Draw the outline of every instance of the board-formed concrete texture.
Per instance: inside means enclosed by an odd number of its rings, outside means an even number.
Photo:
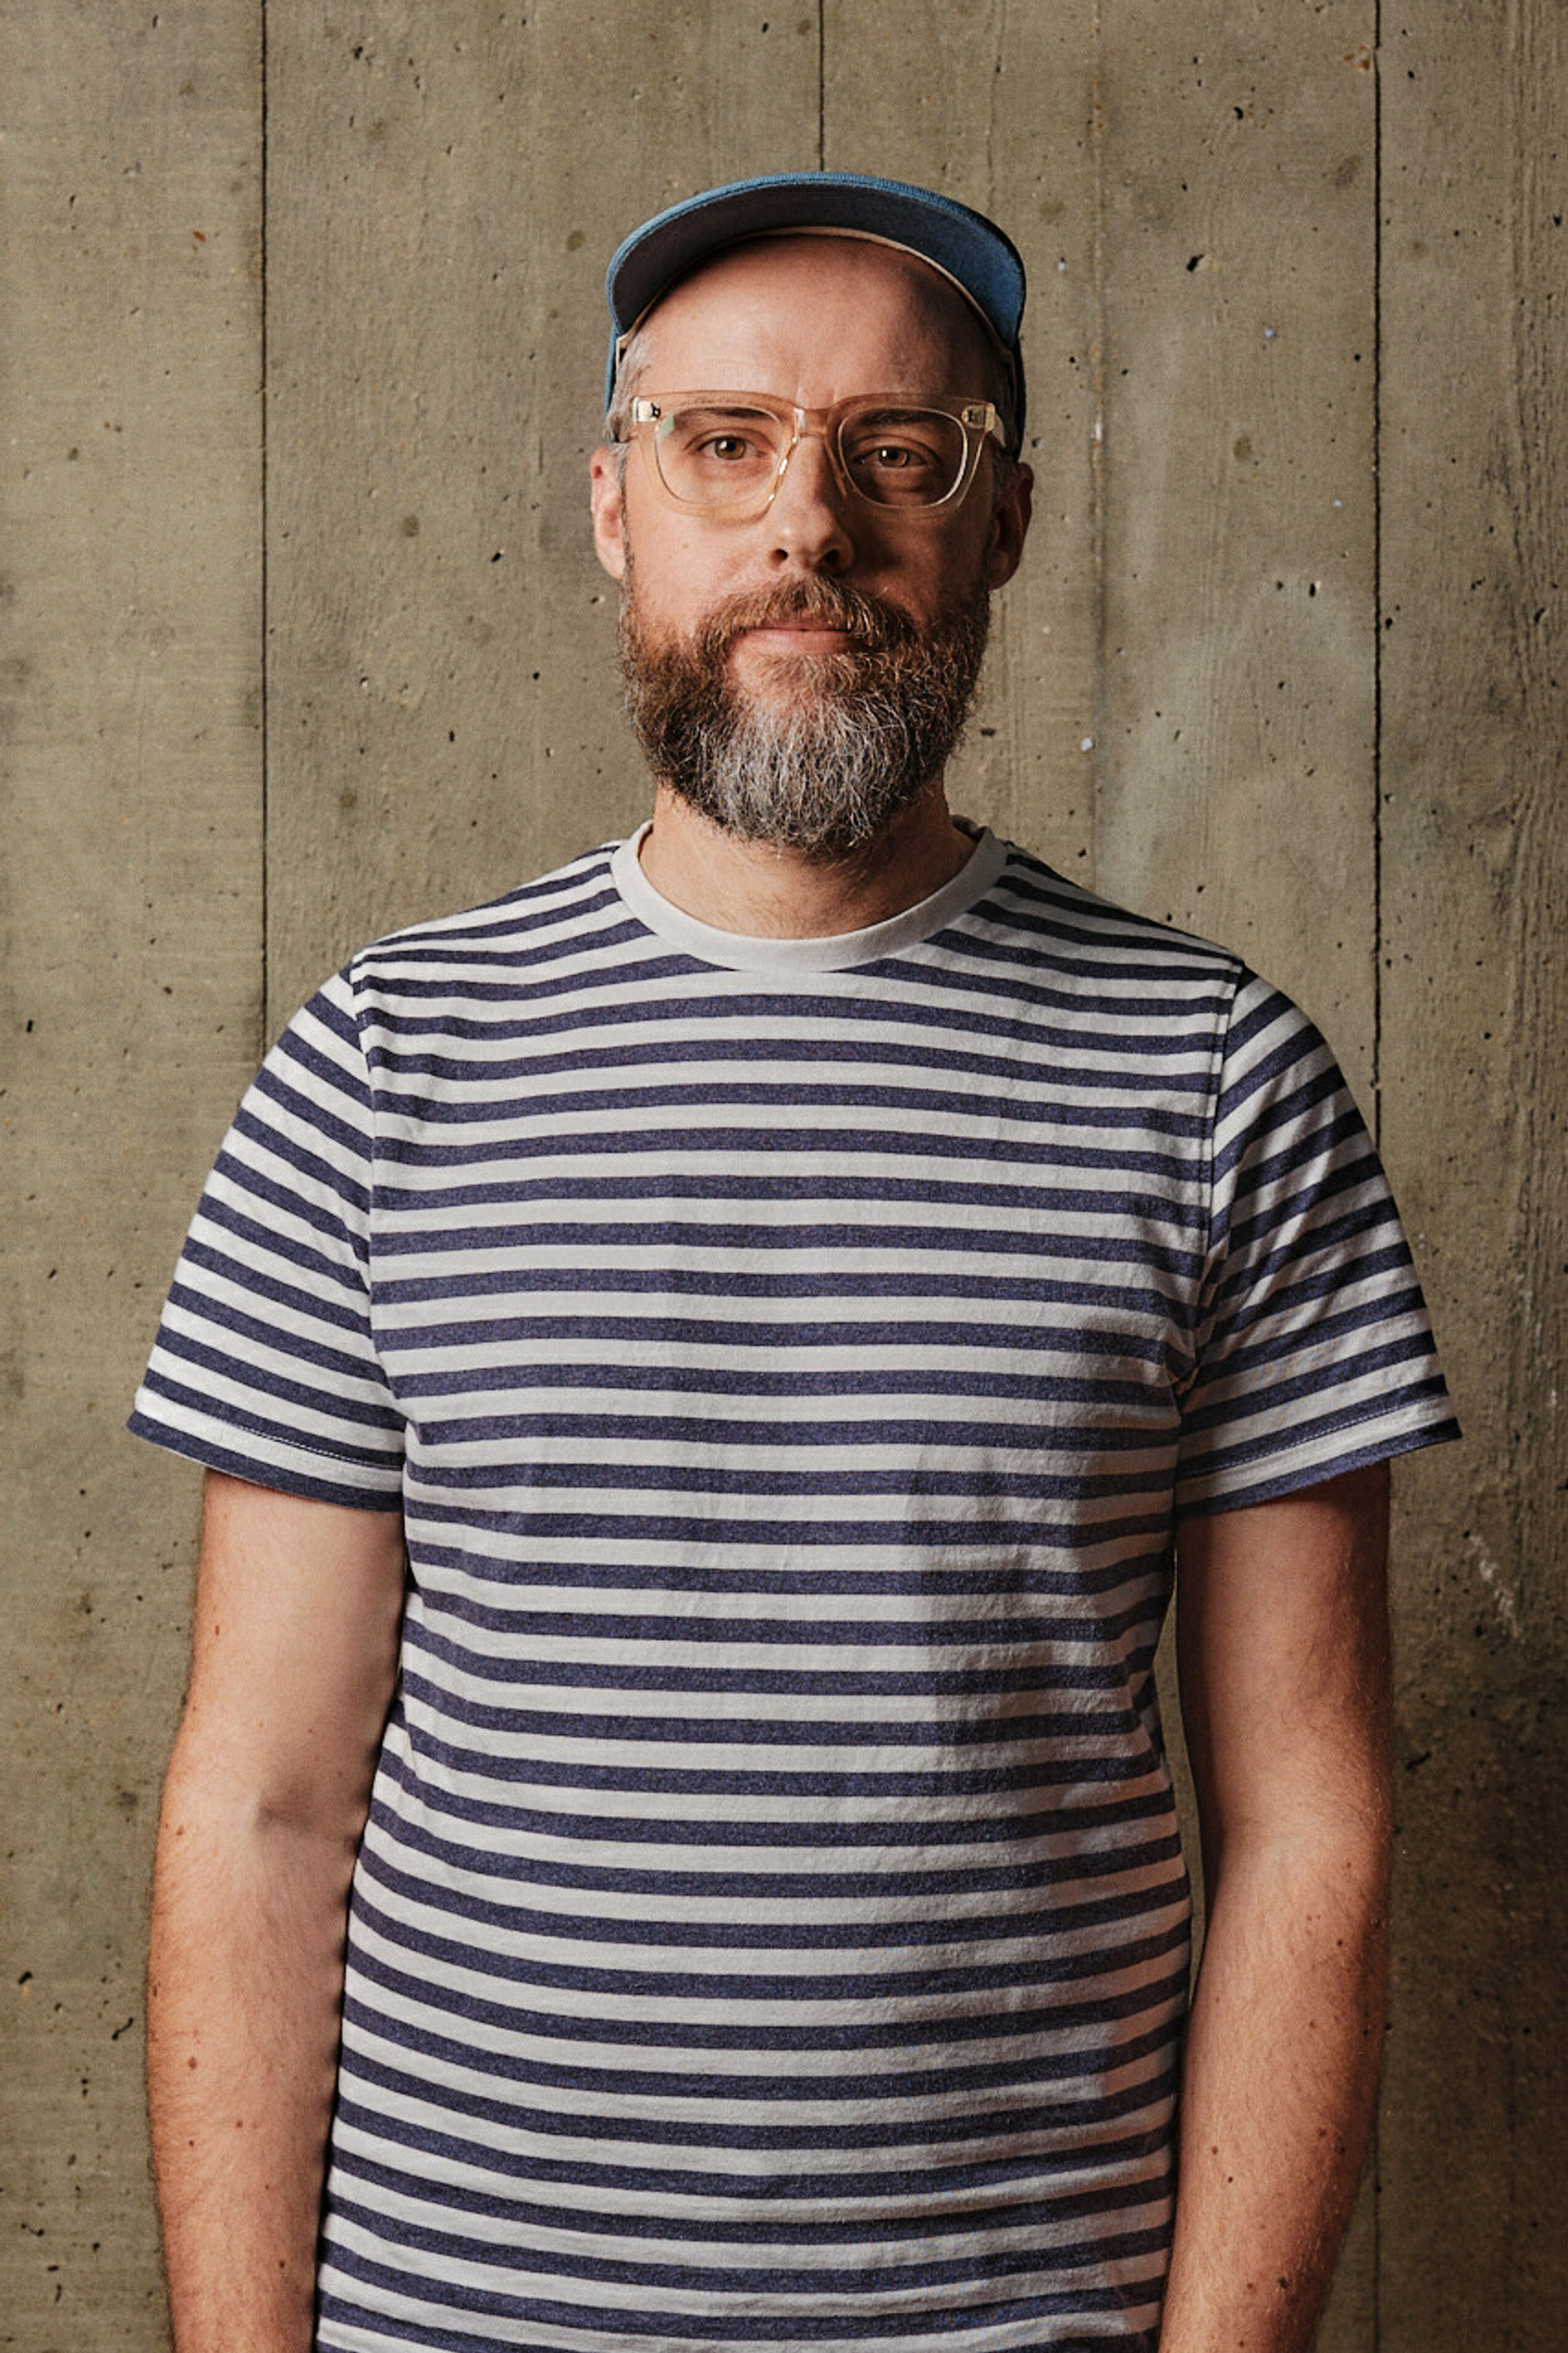
[[[1389,2055],[1375,2157],[1320,2339],[1325,2353],[1547,2353],[1568,2304],[1562,2009],[1568,1675],[1560,1386],[1564,1338],[1563,979],[1564,312],[1568,308],[1568,19],[1557,0],[12,0],[0,28],[8,231],[0,256],[7,365],[3,682],[8,810],[4,951],[9,1514],[1,2343],[36,2353],[156,2353],[167,2345],[141,2118],[142,1950],[156,1787],[183,1687],[196,1478],[119,1432],[195,1190],[268,1034],[359,943],[398,923],[477,901],[634,823],[647,797],[613,685],[614,598],[586,542],[584,460],[597,436],[604,260],[642,215],[717,177],[821,164],[918,178],[996,213],[1026,252],[1037,524],[1026,572],[1001,600],[992,668],[953,800],[1110,894],[1229,942],[1305,1001],[1331,1035],[1378,1128],[1432,1300],[1468,1439],[1397,1474],[1398,1864]]]
[[[123,1437],[126,1392],[189,1216],[191,1170],[208,1161],[260,1043],[263,952],[259,259],[261,187],[260,25],[253,8],[11,0],[0,22],[6,233],[0,242],[0,331],[5,346],[4,683],[4,1029],[5,1483],[3,1990],[0,2344],[41,2353],[161,2347],[166,2337],[145,2153],[141,2051],[146,1894],[158,1788],[184,1677],[197,1497],[192,1475]]]
[[[1381,2308],[1390,2353],[1453,2347],[1560,2345],[1568,2310],[1568,2233],[1563,2189],[1568,2052],[1563,2027],[1568,1900],[1563,1398],[1568,1263],[1563,1103],[1568,1029],[1568,849],[1563,816],[1568,649],[1568,12],[1546,0],[1476,13],[1457,42],[1444,9],[1398,10],[1384,20],[1380,801],[1383,1132],[1447,1348],[1468,1438],[1407,1482],[1396,1591],[1399,1841],[1392,2018],[1381,2147]]]

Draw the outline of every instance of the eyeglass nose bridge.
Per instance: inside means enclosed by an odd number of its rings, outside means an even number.
[[[854,504],[864,503],[845,466],[839,443],[844,414],[839,408],[807,409],[795,405],[792,410],[793,425],[757,514],[767,514],[775,501],[792,460],[803,439],[818,438],[824,443],[829,471],[841,496]]]

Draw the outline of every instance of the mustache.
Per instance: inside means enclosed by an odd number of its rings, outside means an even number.
[[[721,660],[739,636],[752,629],[793,624],[820,627],[845,631],[857,649],[881,651],[907,649],[918,642],[918,631],[910,618],[895,606],[828,578],[804,581],[730,599],[711,612],[700,635],[700,652]]]

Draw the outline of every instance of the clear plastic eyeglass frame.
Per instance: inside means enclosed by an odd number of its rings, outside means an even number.
[[[759,519],[771,506],[796,448],[805,438],[822,438],[837,481],[851,500],[879,514],[914,518],[946,516],[961,503],[973,482],[987,437],[1005,449],[1005,435],[994,403],[941,396],[857,396],[825,408],[806,408],[772,396],[749,392],[701,391],[635,396],[629,438],[640,444],[648,480],[662,501],[682,512],[710,514],[728,520]],[[683,496],[666,477],[659,447],[679,412],[688,409],[708,410],[733,417],[770,417],[783,429],[770,475],[751,480],[732,495]],[[891,415],[910,419],[924,416],[950,420],[962,427],[964,446],[962,464],[952,484],[936,499],[873,496],[855,477],[847,450],[847,437],[861,420],[879,421]]]

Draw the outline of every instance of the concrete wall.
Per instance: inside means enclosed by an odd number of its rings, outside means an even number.
[[[956,802],[1113,895],[1236,944],[1315,1011],[1375,1113],[1445,1345],[1468,1442],[1405,1466],[1398,1546],[1400,1866],[1392,2038],[1377,2153],[1321,2339],[1332,2353],[1534,2353],[1558,2342],[1568,2263],[1561,2161],[1568,1619],[1563,1593],[1563,315],[1568,250],[1568,16],[1547,0],[11,0],[1,39],[10,228],[0,252],[6,362],[5,648],[7,1627],[1,2345],[49,2353],[165,2345],[141,2120],[141,1954],[156,1784],[181,1692],[197,1481],[118,1433],[197,1184],[267,1035],[353,946],[397,922],[476,900],[635,821],[647,796],[609,686],[611,603],[586,546],[582,460],[595,438],[603,261],[642,214],[719,176],[822,163],[920,178],[997,213],[1028,259],[1037,530],[1006,612]]]

